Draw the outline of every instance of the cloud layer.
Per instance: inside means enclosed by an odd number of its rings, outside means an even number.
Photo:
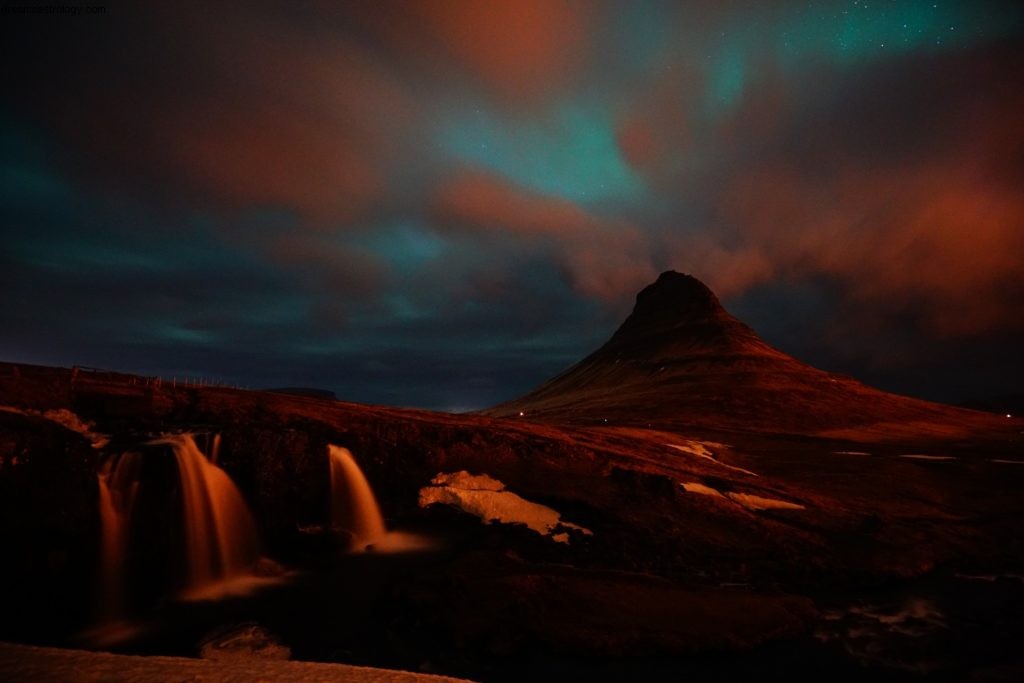
[[[158,8],[112,5],[103,17],[13,17],[1,27],[16,68],[4,90],[0,214],[5,248],[0,255],[0,356],[28,361],[104,365],[155,373],[220,375],[248,385],[324,384],[353,400],[471,408],[509,397],[545,379],[610,334],[640,288],[667,267],[695,273],[783,350],[903,391],[947,399],[1012,392],[1024,366],[1014,349],[1024,336],[1024,95],[1020,93],[1022,13],[1008,4],[895,2],[876,7],[835,3],[696,3],[448,0],[444,2],[325,4],[256,3]]]

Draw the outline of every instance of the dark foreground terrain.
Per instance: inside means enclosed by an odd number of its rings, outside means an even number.
[[[1001,431],[947,438],[879,438],[870,430],[837,437],[735,431],[679,430],[614,426],[559,426],[518,419],[386,409],[280,394],[157,384],[143,378],[7,365],[0,372],[0,439],[4,609],[0,615],[0,639],[37,644],[90,647],[84,634],[95,621],[99,534],[96,470],[101,459],[168,431],[221,434],[219,462],[239,486],[257,522],[265,555],[294,573],[278,583],[246,597],[183,603],[166,597],[143,600],[131,615],[134,635],[101,648],[124,653],[196,656],[208,634],[239,624],[257,624],[299,659],[403,668],[492,681],[565,674],[614,679],[629,675],[686,675],[719,679],[819,672],[841,677],[1013,680],[1024,674],[1019,613],[1024,608],[1021,425],[1010,419]],[[322,529],[328,516],[327,444],[349,447],[374,487],[389,527],[436,539],[431,549],[416,553],[351,553]],[[562,543],[519,524],[488,524],[450,504],[418,505],[419,493],[437,474],[463,471],[492,477],[526,500],[546,505],[592,535],[568,528]],[[71,411],[110,441],[96,449],[87,437],[43,415],[60,408]],[[170,556],[172,541],[156,540]]]

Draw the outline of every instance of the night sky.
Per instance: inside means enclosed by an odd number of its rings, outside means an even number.
[[[608,337],[629,311],[636,292],[666,269],[692,273],[711,285],[729,309],[777,347],[817,366],[851,375],[885,389],[947,401],[1021,393],[1024,363],[1024,13],[1016,2],[589,2],[468,1],[172,4],[150,7],[107,2],[104,14],[0,14],[3,80],[0,121],[0,359],[65,366],[80,364],[169,377],[196,376],[252,387],[307,386],[331,389],[343,400],[445,409],[479,408],[521,394],[585,355]]]

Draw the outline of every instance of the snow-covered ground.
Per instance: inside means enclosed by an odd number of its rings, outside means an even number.
[[[710,486],[697,482],[681,482],[680,484],[686,492],[727,499],[750,510],[756,511],[774,509],[806,509],[803,505],[778,499],[737,492],[722,492]]]
[[[685,491],[696,494],[724,498],[724,495],[718,490],[704,484],[697,482],[684,482],[681,484]]]
[[[749,470],[725,463],[716,458],[714,454],[710,449],[712,447],[721,449],[729,447],[724,444],[713,442],[706,442],[691,440],[686,440],[681,443],[675,444],[664,444],[667,446],[682,452],[694,455],[700,458],[709,460],[720,466],[752,476],[759,476],[758,474]]]
[[[399,683],[459,681],[459,679],[400,671],[346,665],[264,659],[259,657],[219,659],[215,660],[152,656],[135,656],[0,643],[0,680],[39,683],[62,683],[69,681],[84,683],[140,683],[154,681],[197,681],[225,683],[267,681],[286,683],[308,682]]]
[[[591,536],[591,531],[580,526],[563,521],[558,512],[546,506],[528,501],[506,489],[502,482],[485,474],[473,475],[466,471],[440,473],[432,479],[431,485],[420,489],[419,504],[421,508],[436,503],[450,505],[478,517],[486,523],[519,523],[559,543],[569,543],[571,529]]]
[[[806,509],[803,505],[778,499],[765,497],[749,494],[734,492],[729,492],[725,494],[732,500],[749,509],[754,510],[785,509]]]

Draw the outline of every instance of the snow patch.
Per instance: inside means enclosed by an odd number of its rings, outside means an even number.
[[[709,447],[722,448],[728,448],[727,445],[715,442],[706,442],[691,440],[686,440],[679,444],[664,444],[667,446],[680,451],[696,456],[700,458],[709,460],[721,466],[731,470],[736,471],[756,477],[760,475],[751,471],[725,463],[717,459]]]
[[[431,484],[435,486],[451,486],[464,490],[497,491],[505,490],[505,484],[485,474],[479,475],[473,475],[464,470],[459,472],[447,473],[440,473],[432,479]]]
[[[733,492],[729,492],[725,494],[728,498],[741,505],[753,511],[775,509],[805,509],[804,505],[799,504],[786,501],[749,494]]]
[[[681,482],[680,484],[686,492],[726,499],[754,511],[774,509],[806,509],[803,505],[782,500],[743,493],[733,492],[722,492],[714,488],[698,482]]]
[[[695,441],[685,441],[681,444],[665,444],[669,447],[707,459],[715,460],[713,453],[707,447],[703,442]]]
[[[110,440],[108,436],[94,431],[95,423],[84,421],[72,411],[66,409],[46,410],[42,415],[45,418],[63,426],[70,430],[80,434],[91,442],[93,448],[98,449],[102,448],[108,444]]]
[[[101,449],[110,442],[109,436],[93,431],[94,423],[82,420],[78,415],[67,409],[52,409],[45,412],[31,409],[21,409],[10,406],[0,406],[0,411],[43,418],[60,425],[66,429],[78,433],[89,441],[94,449]]]
[[[419,494],[419,506],[424,507],[436,503],[452,506],[478,517],[485,523],[523,524],[532,530],[559,543],[569,543],[571,529],[587,535],[593,535],[589,529],[563,521],[559,513],[549,507],[528,501],[506,489],[503,483],[487,475],[473,475],[466,471],[440,473],[432,479],[431,485],[421,488]]]
[[[702,495],[712,496],[722,498],[726,498],[719,490],[698,482],[682,482],[681,485],[686,492]]]

